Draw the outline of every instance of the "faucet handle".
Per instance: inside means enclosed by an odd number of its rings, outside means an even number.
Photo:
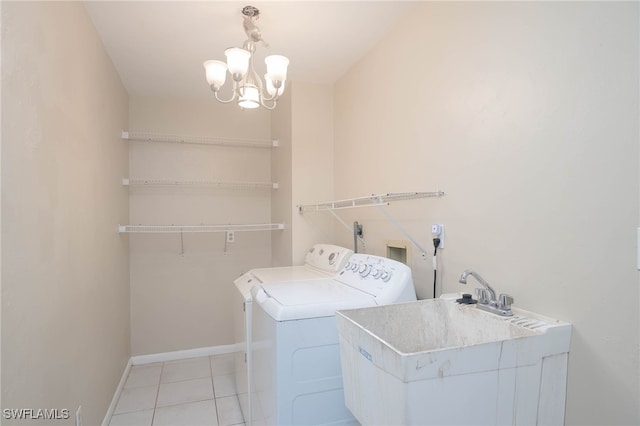
[[[483,304],[487,304],[489,300],[488,293],[485,288],[476,288],[475,287],[474,292],[478,301],[478,303]]]
[[[511,306],[514,302],[514,301],[513,297],[507,294],[501,294],[499,298],[499,305],[500,309],[506,310],[510,310]]]

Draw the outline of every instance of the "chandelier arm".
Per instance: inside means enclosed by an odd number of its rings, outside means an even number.
[[[272,101],[276,102],[280,96],[276,93],[270,97],[266,96],[265,97],[264,90],[261,91],[262,95],[261,98],[265,101]]]
[[[264,108],[268,110],[274,110],[276,106],[275,102],[272,106],[267,106],[266,104],[262,103],[261,103]]]
[[[221,99],[218,95],[218,91],[214,90],[213,88],[211,89],[214,93],[215,99],[224,104],[230,103],[237,99],[237,84],[234,80],[234,86],[232,92],[232,97],[227,100],[225,100]]]
[[[273,110],[276,107],[278,98],[280,97],[276,96],[273,98],[269,99],[265,99],[261,97],[260,101],[262,106],[267,109],[269,110]],[[265,103],[265,101],[272,101],[272,105],[270,106]]]
[[[267,107],[264,103],[263,101],[272,102],[274,106],[281,97],[281,94],[278,93],[280,89],[276,89],[275,93],[274,94],[269,96],[269,93],[263,89],[261,89],[261,104],[266,107]]]

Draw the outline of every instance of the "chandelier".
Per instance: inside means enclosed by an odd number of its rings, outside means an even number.
[[[244,109],[257,108],[261,105],[270,110],[274,109],[278,100],[284,91],[289,59],[280,55],[270,55],[265,58],[267,72],[264,77],[265,85],[255,70],[253,64],[253,55],[256,49],[256,43],[261,42],[268,47],[262,38],[261,32],[255,22],[259,17],[259,10],[252,6],[246,6],[242,9],[244,30],[248,37],[242,48],[232,47],[225,50],[226,62],[215,60],[204,61],[207,81],[217,100],[223,103],[229,103],[237,100],[238,105]],[[227,70],[233,79],[233,87],[232,96],[228,99],[220,99],[219,92],[226,80]]]

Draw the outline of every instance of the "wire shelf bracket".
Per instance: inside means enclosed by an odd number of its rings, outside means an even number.
[[[335,219],[345,227],[349,232],[353,232],[353,227],[348,224],[333,210],[326,210],[333,215]],[[365,242],[362,236],[358,235],[357,237],[363,246]]]

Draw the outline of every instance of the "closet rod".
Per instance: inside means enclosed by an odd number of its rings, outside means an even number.
[[[279,145],[277,140],[263,140],[251,139],[229,138],[205,136],[181,135],[165,134],[148,132],[128,131],[122,131],[122,139],[134,141],[170,143],[204,145],[233,146],[260,148],[271,148]]]

